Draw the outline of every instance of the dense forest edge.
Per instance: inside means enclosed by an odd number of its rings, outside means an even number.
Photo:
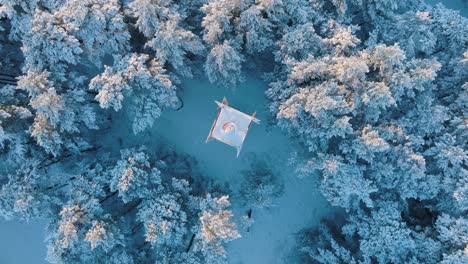
[[[468,19],[440,4],[432,6],[421,0],[61,0],[0,0],[0,217],[6,220],[27,221],[46,218],[47,261],[51,263],[238,263],[229,256],[228,244],[238,241],[256,225],[253,217],[258,211],[275,206],[275,199],[284,195],[285,183],[269,163],[277,163],[300,179],[309,179],[311,194],[316,189],[333,209],[317,223],[294,234],[294,249],[287,254],[288,263],[436,263],[453,264],[468,263],[468,152]],[[205,79],[220,89],[249,89],[243,85],[254,75],[262,79],[268,118],[261,122],[270,129],[279,128],[288,136],[290,148],[287,159],[268,161],[269,157],[247,156],[252,163],[238,175],[240,192],[205,175],[197,162],[197,158],[162,142],[150,145],[135,139],[149,137],[167,113],[182,111],[189,100],[182,84],[195,80]],[[234,215],[235,207],[247,208],[243,215]],[[135,138],[134,144],[124,138]]]

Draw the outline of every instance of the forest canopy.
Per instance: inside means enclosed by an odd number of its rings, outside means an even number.
[[[280,127],[296,148],[286,163],[297,177],[315,177],[319,190],[336,212],[298,235],[297,260],[301,263],[468,263],[468,111],[468,19],[442,5],[431,6],[419,0],[108,0],[0,0],[0,183],[0,217],[9,220],[49,219],[46,236],[49,263],[164,263],[228,263],[226,243],[242,237],[230,204],[230,190],[197,173],[196,158],[165,147],[152,148],[142,145],[126,146],[108,143],[114,135],[108,131],[117,112],[127,120],[133,134],[143,136],[166,113],[183,107],[180,83],[191,78],[205,78],[221,88],[237,89],[254,70],[268,84],[265,90],[272,126]],[[254,208],[271,207],[284,189],[267,165],[257,161],[251,171],[243,171],[245,179],[240,199]]]

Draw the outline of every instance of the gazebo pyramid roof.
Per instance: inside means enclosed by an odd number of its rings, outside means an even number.
[[[251,115],[246,114],[229,106],[226,98],[223,98],[223,102],[214,101],[219,107],[219,111],[217,116],[212,126],[206,141],[207,142],[214,138],[237,149],[237,158],[241,150],[244,141],[252,122],[259,124],[261,121],[255,118],[256,112]]]

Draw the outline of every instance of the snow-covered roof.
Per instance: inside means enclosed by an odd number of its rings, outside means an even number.
[[[209,134],[207,138],[206,142],[213,138],[225,143],[236,148],[237,150],[237,155],[238,157],[246,136],[252,122],[252,121],[258,123],[261,121],[255,118],[255,113],[248,115],[233,108],[229,106],[225,97],[222,102],[214,101],[220,108],[218,115],[213,124]]]

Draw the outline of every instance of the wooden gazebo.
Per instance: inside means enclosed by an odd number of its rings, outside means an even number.
[[[261,121],[255,118],[256,113],[255,111],[252,115],[248,115],[233,108],[229,106],[226,98],[223,98],[223,102],[214,101],[219,107],[219,111],[206,140],[206,143],[213,139],[213,138],[225,143],[237,149],[237,158],[239,155],[244,141],[252,122],[259,124]]]

